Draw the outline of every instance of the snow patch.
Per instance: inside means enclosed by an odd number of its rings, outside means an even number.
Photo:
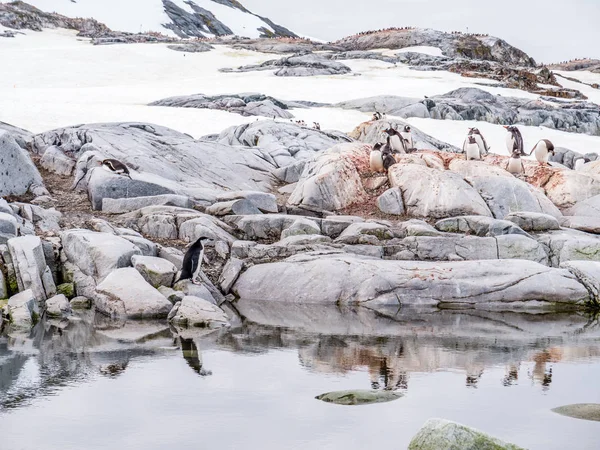
[[[409,47],[394,51],[398,54],[411,52],[424,54],[432,56],[440,57],[444,56],[441,49],[437,47],[429,46],[412,46],[414,47]]]

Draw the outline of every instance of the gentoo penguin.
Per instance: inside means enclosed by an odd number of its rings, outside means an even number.
[[[478,128],[470,128],[469,131],[468,135],[474,137],[479,147],[480,151],[480,155],[483,156],[487,155],[489,152],[489,148],[485,139]]]
[[[373,121],[377,121],[382,119],[382,114],[377,111],[373,114],[372,119]]]
[[[313,128],[317,130],[321,130],[321,127],[319,123],[315,122],[313,122]]]
[[[475,137],[472,135],[468,136],[463,148],[466,156],[466,160],[480,160],[481,158],[480,148],[476,141]]]
[[[578,171],[582,169],[583,166],[587,163],[591,162],[592,161],[588,158],[586,157],[583,157],[576,159],[574,165],[574,170]]]
[[[100,163],[102,168],[110,172],[115,174],[127,176],[127,177],[131,178],[130,172],[127,166],[119,161],[115,159],[105,159]]]
[[[512,155],[514,150],[518,150],[521,156],[527,156],[524,150],[523,138],[518,128],[514,126],[506,126],[504,127],[508,132],[506,139],[506,143],[508,152]]]
[[[384,171],[382,154],[381,150],[382,144],[380,143],[376,143],[373,148],[370,154],[370,170],[373,172],[382,172]]]
[[[384,171],[385,169],[386,173],[392,165],[396,164],[396,160],[393,155],[394,151],[390,142],[391,138],[388,136],[386,144],[381,147],[381,151]]]
[[[404,140],[399,132],[391,127],[383,131],[388,135],[387,141],[390,146],[393,153],[397,153],[404,154],[406,153],[406,148]]]
[[[521,159],[521,155],[519,150],[513,151],[511,156],[507,163],[506,170],[514,175],[518,175],[524,173],[524,168],[523,163]]]
[[[411,131],[411,127],[409,125],[405,125],[403,129],[404,130],[400,132],[400,134],[404,142],[405,148],[407,152],[409,151],[413,151],[414,149],[414,145]]]
[[[548,164],[548,160],[549,154],[555,155],[554,146],[551,141],[546,139],[542,139],[535,146],[530,153],[530,155],[533,153],[540,165],[544,165]]]
[[[204,254],[204,242],[210,238],[204,237],[200,237],[187,251],[184,257],[181,274],[178,281],[189,279],[195,284],[199,284],[198,279],[197,279],[200,272]]]

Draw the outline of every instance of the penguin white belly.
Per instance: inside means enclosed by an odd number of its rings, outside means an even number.
[[[485,144],[481,136],[482,135],[475,134],[474,137],[477,144],[479,148],[481,156],[487,154],[487,152]]]
[[[370,152],[370,170],[373,172],[382,172],[384,171],[382,154],[379,150],[375,150]]]
[[[467,144],[465,149],[466,157],[467,160],[479,160],[481,159],[479,147],[476,143],[474,144],[471,143]]]
[[[198,259],[197,264],[193,273],[192,280],[192,281],[196,281],[198,280],[202,265],[204,256],[204,249],[203,249],[199,252],[198,257]]]
[[[514,146],[514,142],[513,135],[509,133],[506,137],[506,145],[509,155],[512,154]]]
[[[411,133],[401,132],[401,138],[405,140],[407,149],[413,149],[414,147]]]
[[[549,154],[548,151],[547,147],[543,141],[536,145],[534,153],[535,157],[539,163],[547,163]]]
[[[404,147],[401,140],[400,136],[396,135],[392,135],[390,139],[390,144],[393,150],[394,151],[400,153],[405,153]]]
[[[523,172],[523,166],[522,162],[520,158],[510,158],[507,165],[507,171],[513,174],[519,174]]]
[[[585,160],[583,159],[578,159],[577,161],[576,159],[574,166],[574,170],[579,171],[582,169],[585,164]]]

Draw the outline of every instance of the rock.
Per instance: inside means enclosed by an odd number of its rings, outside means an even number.
[[[64,283],[57,286],[57,294],[62,295],[69,299],[71,299],[75,297],[75,287],[73,283]]]
[[[383,259],[384,255],[384,249],[382,246],[370,245],[345,245],[343,248],[344,251],[352,254],[364,256],[372,258]]]
[[[263,213],[277,213],[278,211],[277,199],[273,194],[255,191],[232,191],[217,196],[217,201],[223,202],[240,199],[244,199],[250,202]]]
[[[474,177],[466,179],[477,191],[486,202],[490,210],[495,218],[502,219],[507,215],[514,212],[530,212],[543,213],[558,217],[562,215],[560,212],[545,195],[526,183],[514,177],[494,176],[489,177]]]
[[[353,223],[344,230],[336,240],[336,242],[341,242],[347,244],[360,244],[362,236],[366,235],[375,237],[379,240],[391,239],[394,236],[387,226],[371,222],[360,222],[358,223]]]
[[[2,163],[3,170],[0,174],[0,197],[11,195],[21,195],[30,192],[36,192],[40,190],[39,195],[48,194],[43,185],[42,178],[37,169],[31,160],[26,150],[21,148],[10,133],[0,130],[0,159]]]
[[[398,226],[398,230],[403,237],[412,236],[439,236],[443,235],[432,226],[426,222],[418,219],[411,219],[407,221],[401,222]]]
[[[0,244],[6,244],[7,241],[17,236],[18,230],[18,223],[16,218],[11,214],[0,212]]]
[[[183,292],[186,296],[190,296],[200,298],[214,305],[218,304],[211,291],[206,284],[195,284],[188,280],[182,280],[177,282],[174,286],[174,290]],[[201,276],[202,279],[202,273]]]
[[[46,313],[48,317],[53,318],[57,318],[62,319],[66,318],[72,314],[72,310],[69,301],[65,296],[61,294],[48,299],[46,302]]]
[[[185,296],[184,292],[177,291],[171,288],[164,286],[159,286],[158,291],[163,295],[174,305],[178,302],[182,301]]]
[[[29,329],[39,320],[40,314],[38,302],[32,290],[29,289],[15,295],[9,299],[7,307],[11,325],[16,328],[25,329]]]
[[[60,231],[60,225],[59,223],[63,215],[54,208],[49,209],[45,209],[35,205],[16,202],[11,205],[16,208],[16,212],[22,217],[36,226],[43,233]],[[23,231],[24,226],[21,223],[21,234],[24,234]]]
[[[455,172],[466,178],[485,177],[483,178],[496,177],[503,177],[511,179],[515,179],[511,173],[496,165],[490,164],[484,161],[476,161],[472,160],[468,161],[462,158],[451,159],[448,167],[451,171]]]
[[[233,285],[237,280],[244,267],[244,262],[236,258],[231,258],[227,263],[224,268],[219,279],[219,284],[221,291],[225,294],[229,294],[230,290]]]
[[[92,300],[86,297],[82,296],[77,296],[70,301],[70,305],[72,309],[90,309],[92,306]]]
[[[323,234],[332,238],[336,238],[349,226],[353,223],[366,221],[363,218],[354,216],[328,216],[322,220],[321,225],[322,232]]]
[[[366,190],[375,190],[379,189],[384,186],[388,182],[388,178],[385,176],[376,176],[374,177],[368,178],[364,180],[363,185]]]
[[[490,436],[478,430],[450,421],[439,419],[429,419],[413,438],[409,445],[408,450],[431,450],[435,449],[454,450],[476,449],[505,450],[525,450],[520,447],[500,440]]]
[[[402,196],[402,192],[398,187],[389,189],[377,198],[377,205],[380,211],[386,214],[402,216],[406,213]]]
[[[305,218],[298,218],[288,227],[284,228],[281,233],[281,239],[285,239],[291,236],[304,235],[311,235],[320,234],[321,230],[317,223],[312,220]]]
[[[6,283],[4,275],[2,271],[0,269],[0,300],[3,300],[8,298],[8,292]]]
[[[551,231],[540,235],[536,237],[539,242],[547,247],[551,260],[551,265],[557,267],[563,262],[579,260],[586,261],[600,261],[600,237],[575,230],[565,229],[555,231]]]
[[[156,288],[162,286],[171,287],[178,269],[171,263],[163,258],[134,255],[132,258],[132,263],[134,267],[143,277],[149,284]]]
[[[560,227],[558,220],[553,216],[547,214],[531,212],[514,212],[505,216],[505,219],[514,223],[524,231],[529,232],[538,232],[552,230],[558,230]]]
[[[305,246],[319,244],[328,244],[332,243],[332,239],[329,237],[316,234],[301,234],[299,235],[293,235],[282,239],[273,245],[285,247],[286,246]]]
[[[121,268],[112,271],[96,288],[97,294],[95,304],[98,311],[109,316],[135,319],[164,318],[168,316],[172,306],[170,302],[158,291],[145,281],[141,274],[133,268]]]
[[[80,269],[85,275],[93,277],[98,282],[116,269],[131,266],[131,260],[134,255],[140,255],[141,251],[133,244],[124,238],[107,233],[99,233],[81,229],[71,229],[60,234],[63,246],[63,251],[68,260]]]
[[[258,65],[251,65],[239,67],[236,69],[220,69],[224,72],[244,72],[268,70],[276,69],[275,76],[298,77],[324,75],[340,75],[350,73],[351,69],[347,66],[339,62],[326,59],[320,55],[316,54],[307,54],[304,55],[285,57],[278,60],[270,60]]]
[[[279,240],[283,230],[292,226],[295,222],[301,218],[300,216],[290,216],[282,214],[268,214],[264,215],[241,216],[226,216],[224,220],[230,225],[234,226],[243,234],[245,239],[249,240],[272,239]],[[313,219],[304,219],[308,221]],[[316,219],[314,222],[317,223]]]
[[[56,287],[52,278],[51,272],[46,262],[41,239],[35,236],[23,236],[8,240],[8,246],[16,275],[19,291],[31,289],[36,299],[41,305],[47,298],[56,294]]]
[[[574,216],[584,216],[595,217],[600,218],[600,195],[597,195],[576,203],[569,211],[569,215]]]
[[[232,230],[227,225],[211,216],[207,215],[203,215],[201,216],[184,222],[179,229],[179,238],[190,242],[194,242],[201,237],[206,237],[215,241],[223,241],[230,244],[236,239],[228,232]],[[227,216],[230,217],[240,217],[238,216]]]
[[[169,247],[164,247],[160,246],[158,253],[158,257],[162,258],[172,263],[176,267],[178,271],[181,270],[183,264],[184,254],[181,250],[175,248]]]
[[[403,394],[399,392],[372,390],[353,390],[351,391],[342,391],[332,392],[320,395],[314,398],[325,402],[348,406],[378,403],[393,401],[403,397]]]
[[[389,169],[390,184],[401,189],[407,214],[414,217],[431,218],[437,219],[465,215],[478,215],[491,217],[492,215],[489,208],[479,194],[457,174],[447,171],[441,171],[414,164],[396,164]]]
[[[225,313],[219,308],[203,299],[191,296],[186,296],[182,301],[177,303],[172,309],[168,317],[169,322],[180,326],[195,327],[220,328],[229,326],[229,321]]]
[[[151,183],[134,178],[113,174],[100,168],[96,168],[92,172],[88,180],[88,194],[94,210],[103,210],[103,202],[105,198],[112,199],[122,199],[144,197],[151,197],[168,194],[175,194],[172,190],[156,184]]]
[[[333,211],[344,208],[358,201],[366,194],[359,173],[359,168],[368,168],[368,157],[370,150],[370,146],[354,143],[352,144],[340,144],[318,155],[313,161],[309,161],[294,191],[288,199],[290,205],[310,207]]]
[[[234,285],[233,292],[241,299],[237,302],[252,301],[334,304],[402,305],[406,306],[455,304],[465,306],[510,308],[514,305],[526,304],[533,308],[546,304],[584,305],[589,299],[589,293],[568,270],[551,268],[531,261],[507,260],[446,262],[423,262],[364,259],[345,254],[333,254],[329,256],[305,254],[295,256],[281,262],[255,265],[246,270]]]
[[[588,233],[596,234],[600,234],[600,217],[576,216],[564,216],[560,222],[561,226],[581,231]]]
[[[293,183],[293,188],[288,192],[285,193],[291,193],[295,187],[301,176],[303,172],[307,162],[307,160],[302,160],[291,164],[284,167],[280,167],[273,172],[273,175],[283,182],[288,183]],[[288,189],[287,185],[285,189]]]
[[[152,257],[156,256],[158,252],[157,244],[154,243],[144,238],[140,237],[125,235],[121,235],[122,238],[130,242],[139,249],[142,255]]]
[[[440,220],[435,224],[435,228],[440,231],[454,233],[467,233],[482,237],[487,236],[497,236],[511,234],[518,234],[528,236],[528,234],[512,222],[505,220],[501,220],[480,216],[463,216]]]
[[[192,208],[192,203],[189,197],[180,195],[168,194],[162,195],[137,197],[123,198],[102,198],[102,211],[109,214],[120,214],[134,211],[145,207],[152,206],[163,205],[174,206],[184,208]]]
[[[41,166],[47,170],[62,176],[70,176],[74,171],[76,163],[73,159],[69,157],[56,146],[51,146],[46,149],[40,161]]]
[[[590,306],[597,307],[600,305],[600,262],[590,261],[569,261],[561,263],[560,267],[569,270],[587,289],[591,297]]]
[[[544,186],[547,196],[558,208],[567,208],[573,206],[578,203],[600,194],[600,179],[583,173],[578,171],[560,170],[555,170],[551,175],[550,179]]]
[[[238,199],[225,202],[219,202],[212,205],[206,209],[206,213],[216,216],[235,215],[248,215],[261,214],[261,212],[251,201],[244,199]]]
[[[552,411],[561,415],[573,418],[592,421],[600,421],[600,404],[573,404],[552,409]]]
[[[511,259],[518,259],[534,261],[544,265],[550,265],[549,257],[543,246],[535,240],[523,235],[515,234],[508,234],[496,236],[497,247],[498,251],[497,258],[506,260]]]
[[[202,42],[189,42],[179,45],[168,45],[167,48],[176,51],[187,53],[196,53],[207,52],[214,48],[214,47],[206,43]]]

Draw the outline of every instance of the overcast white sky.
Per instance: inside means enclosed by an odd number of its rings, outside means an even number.
[[[600,0],[505,0],[501,1],[477,0],[372,0],[368,1],[338,0],[304,0],[297,2],[270,0],[242,0],[243,4],[253,12],[266,16],[297,33],[320,39],[331,40],[360,31],[395,26],[413,26],[431,28],[448,31],[456,30],[486,33],[502,38],[531,55],[539,62],[549,62],[587,56],[600,58]]]

